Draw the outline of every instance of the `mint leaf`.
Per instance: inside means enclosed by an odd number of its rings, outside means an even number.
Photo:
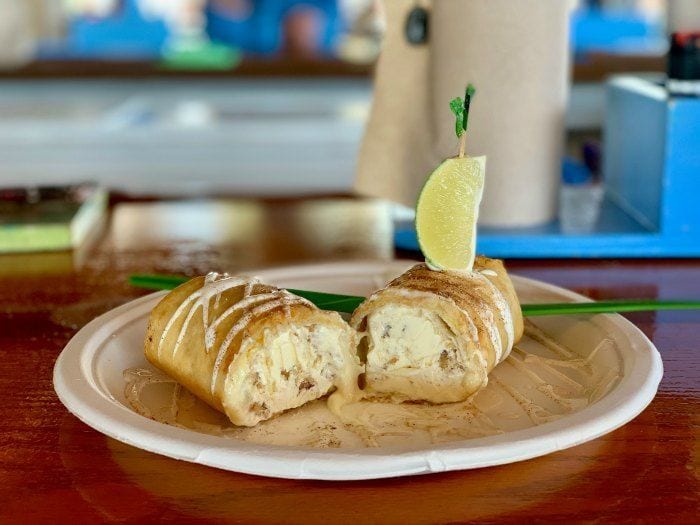
[[[464,131],[463,126],[463,117],[464,107],[463,100],[459,97],[458,97],[450,101],[450,109],[456,118],[455,129],[456,134],[458,138],[462,135]]]

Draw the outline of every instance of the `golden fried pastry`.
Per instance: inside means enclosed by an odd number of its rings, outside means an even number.
[[[486,385],[490,371],[507,357],[524,330],[519,303],[512,284],[501,261],[477,256],[472,272],[435,271],[422,264],[416,265],[375,293],[359,306],[352,316],[351,325],[360,332],[362,357],[366,362],[365,396],[396,401],[425,401],[434,403],[455,402],[465,400]]]
[[[337,313],[320,310],[308,301],[281,289],[260,283],[256,280],[211,273],[205,277],[197,277],[171,291],[152,311],[146,335],[145,353],[148,360],[217,410],[224,412],[235,425],[251,426],[282,412],[332,393],[331,401],[337,404],[357,396],[357,378],[361,370],[356,354],[356,334]]]

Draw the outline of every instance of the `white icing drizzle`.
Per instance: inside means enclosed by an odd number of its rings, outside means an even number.
[[[278,291],[270,293],[244,296],[241,300],[227,308],[220,316],[209,325],[205,333],[205,346],[207,353],[208,353],[215,343],[216,335],[216,331],[219,325],[234,312],[245,309],[255,304],[267,301],[279,297],[279,293]]]
[[[502,342],[500,333],[494,321],[492,313],[490,309],[484,309],[474,308],[478,316],[482,319],[483,323],[487,330],[495,351],[495,364],[502,362],[508,357],[514,343],[514,324],[509,304],[501,291],[486,275],[490,275],[497,276],[496,271],[485,269],[480,271],[464,272],[452,272],[458,274],[465,279],[474,279],[484,283],[488,287],[491,292],[492,303],[496,308],[502,320],[507,337],[507,344],[504,349]]]
[[[255,278],[246,283],[244,291],[244,298],[250,296],[252,293],[253,288],[256,283],[259,282],[257,278]]]
[[[477,309],[477,314],[481,319],[488,332],[495,354],[495,358],[494,365],[500,363],[503,355],[503,349],[500,332],[494,319],[493,312],[488,309]]]
[[[161,334],[158,344],[157,354],[160,359],[163,344],[170,330],[176,321],[182,314],[186,309],[192,303],[198,299],[199,291],[193,293],[184,300],[179,306],[168,321]]]
[[[505,330],[508,338],[505,351],[497,352],[497,356],[496,363],[500,363],[509,355],[514,343],[514,325],[510,305],[499,288],[489,279],[485,275],[497,275],[493,270],[483,270],[479,273],[473,274],[483,280],[491,290],[495,305],[498,310],[503,321]],[[492,272],[488,274],[485,272]],[[499,346],[499,349],[503,347]]]
[[[477,308],[476,306],[472,309],[481,320],[488,333],[490,339],[495,353],[495,364],[500,363],[504,357],[504,352],[500,332],[497,327],[491,309],[487,308]],[[504,324],[507,324],[507,320],[511,320],[511,330],[509,334],[508,349],[512,343],[512,321],[507,303],[505,313],[498,303],[498,298],[492,293],[496,306],[504,320]],[[492,290],[496,288],[486,277],[476,272],[463,272],[460,276],[466,279],[480,279],[487,282],[490,286]],[[465,311],[466,317],[470,315]]]
[[[291,317],[291,304],[312,304],[307,300],[291,294],[284,289],[255,295],[253,292],[255,285],[260,283],[257,278],[235,277],[211,272],[205,276],[203,287],[191,294],[181,303],[167,322],[159,339],[157,352],[159,357],[162,351],[163,344],[178,319],[185,315],[185,319],[178,333],[172,352],[173,359],[181,347],[191,321],[201,306],[205,350],[208,354],[216,345],[216,331],[220,324],[237,311],[243,311],[255,306],[238,320],[228,332],[219,346],[213,370],[210,392],[214,393],[219,370],[228,353],[229,347],[236,335],[248,325],[257,316],[282,306],[286,315]],[[214,311],[218,310],[222,293],[232,288],[244,286],[243,295],[241,299],[213,318],[210,315],[210,305],[213,298],[215,300]]]
[[[221,296],[219,293],[218,295],[216,295],[214,303],[214,310],[217,310],[219,307]]]
[[[228,353],[229,347],[236,335],[248,325],[258,315],[263,314],[281,306],[288,307],[294,304],[311,304],[310,302],[300,297],[291,294],[285,290],[280,290],[274,293],[276,299],[269,300],[255,307],[243,315],[231,328],[220,345],[219,350],[214,365],[210,389],[212,394],[214,393],[219,372],[222,364]],[[288,308],[285,313],[291,315],[291,312]]]
[[[203,287],[189,295],[177,308],[165,326],[159,340],[158,347],[158,356],[160,357],[163,344],[174,324],[189,307],[190,309],[176,340],[173,350],[173,355],[176,354],[183,339],[188,325],[192,317],[199,307],[203,307],[203,323],[206,328],[208,321],[208,306],[212,297],[219,296],[224,291],[243,284],[249,282],[249,280],[241,277],[230,277],[225,274],[220,274],[213,272],[206,275]]]
[[[196,301],[194,305],[190,309],[182,325],[177,337],[173,350],[172,354],[172,358],[175,357],[183,341],[188,327],[191,320],[194,316],[194,314],[198,311],[200,304]],[[206,302],[202,303],[203,309],[203,318],[204,326],[206,326]]]

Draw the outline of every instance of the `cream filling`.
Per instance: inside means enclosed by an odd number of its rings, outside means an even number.
[[[366,366],[367,394],[371,397],[388,397],[398,401],[409,400],[422,400],[438,403],[459,401],[464,399],[478,388],[484,380],[485,371],[478,355],[467,356],[466,342],[460,341],[439,316],[425,309],[395,304],[388,304],[372,312],[367,319],[367,330],[368,346]]]
[[[257,344],[251,339],[244,340],[238,353],[231,364],[224,388],[224,410],[235,425],[252,426],[274,415],[324,396],[336,386],[348,397],[353,397],[348,391],[353,389],[349,379],[358,366],[353,366],[349,352],[351,347],[350,336],[344,331],[323,325],[299,326],[285,324],[273,329],[265,329],[262,344]],[[356,390],[357,372],[353,379]]]

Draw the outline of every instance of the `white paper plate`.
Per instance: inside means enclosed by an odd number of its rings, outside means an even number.
[[[127,444],[170,457],[233,471],[275,477],[299,479],[349,480],[383,478],[499,465],[540,456],[594,439],[619,427],[637,416],[653,399],[662,376],[662,361],[655,347],[636,327],[619,315],[601,315],[579,318],[595,329],[583,331],[572,327],[572,316],[538,318],[548,331],[561,333],[569,346],[577,345],[576,351],[585,357],[602,339],[614,341],[620,378],[607,394],[592,404],[552,422],[491,436],[411,448],[316,449],[258,444],[205,434],[162,424],[136,414],[125,400],[123,370],[130,367],[147,366],[141,349],[148,313],[164,293],[160,292],[133,301],[104,314],[87,325],[70,341],[57,360],[54,371],[54,387],[60,399],[70,412],[95,429]],[[339,263],[292,267],[253,272],[267,282],[282,286],[363,295],[383,285],[389,275],[397,275],[412,263],[396,261]],[[513,280],[521,300],[529,302],[588,300],[578,294],[540,282],[515,276]]]

